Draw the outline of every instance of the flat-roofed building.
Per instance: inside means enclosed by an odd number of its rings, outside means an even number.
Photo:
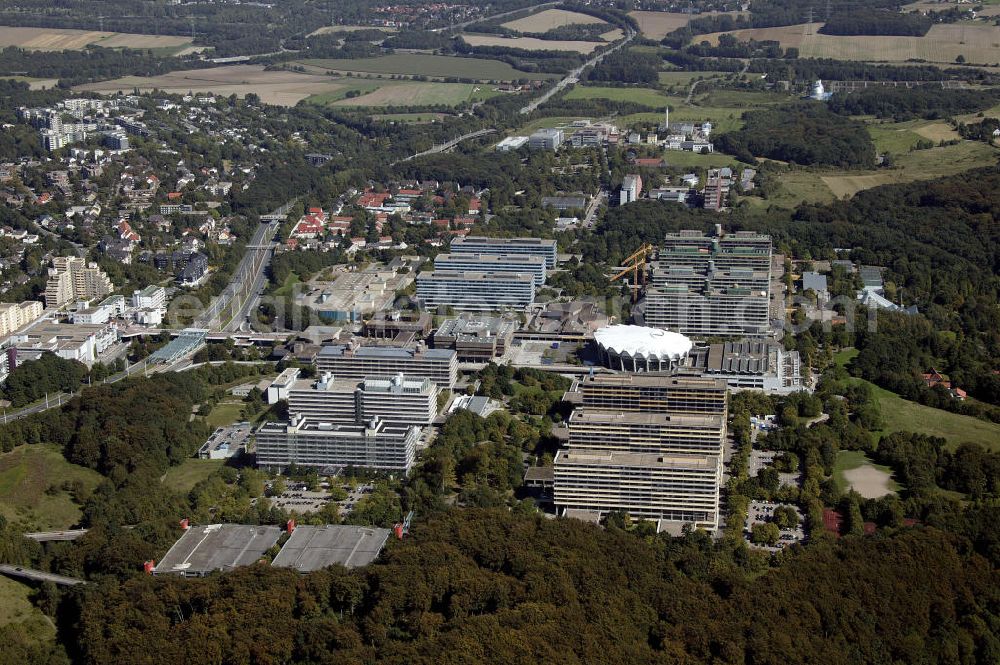
[[[284,370],[272,381],[267,390],[267,401],[270,405],[281,400],[288,400],[290,391],[293,385],[297,382],[301,371],[299,368],[289,367]]]
[[[87,263],[85,259],[78,257],[56,257],[52,259],[53,265],[50,269],[45,294],[45,303],[47,307],[56,308],[74,300],[102,298],[113,290],[113,285],[107,275],[94,263]]]
[[[294,569],[304,573],[318,570],[334,565],[342,565],[349,568],[364,566],[375,560],[391,534],[390,529],[348,525],[299,525],[294,527],[290,536],[272,562],[272,566],[277,567]]]
[[[318,372],[327,372],[340,379],[390,378],[400,373],[413,377],[427,377],[443,389],[452,390],[457,379],[458,363],[456,351],[446,349],[429,349],[422,343],[417,343],[413,348],[394,346],[358,346],[352,343],[351,345],[324,345],[314,359]]]
[[[683,284],[679,284],[650,289],[646,292],[644,317],[646,325],[666,329],[696,338],[716,337],[747,337],[764,336],[770,333],[769,304],[769,289],[735,287],[713,288],[710,280],[705,280],[705,288],[696,288]]]
[[[568,447],[615,452],[648,453],[663,454],[722,455],[726,429],[725,417],[721,414],[701,414],[649,413],[593,410],[584,408],[575,410],[570,417],[568,427],[569,432]]]
[[[504,272],[509,273],[530,274],[534,276],[536,288],[544,285],[546,278],[546,262],[543,257],[531,255],[513,254],[485,254],[450,253],[438,255],[434,260],[434,270],[451,271],[464,271],[494,273]]]
[[[519,324],[515,321],[503,318],[483,316],[465,316],[445,320],[434,333],[432,341],[435,348],[455,349],[460,362],[488,362],[494,358],[502,356],[510,346]]]
[[[451,253],[491,254],[515,254],[541,256],[546,260],[546,266],[550,269],[555,267],[557,258],[557,245],[555,239],[548,239],[524,237],[512,238],[497,238],[478,236],[455,237],[451,242],[450,247]]]
[[[687,366],[684,371],[696,372],[702,376],[723,379],[730,388],[762,390],[770,393],[785,394],[807,389],[801,377],[801,363],[798,351],[788,351],[779,343],[763,340],[743,340],[696,347],[690,352]]]
[[[618,510],[625,511],[634,517],[691,523],[698,527],[714,530],[718,527],[719,489],[722,478],[722,457],[717,455],[668,455],[649,453],[611,452],[581,448],[567,448],[557,452],[554,462],[554,503],[561,512],[582,511],[602,515]]]
[[[453,271],[435,270],[418,274],[416,278],[416,297],[425,308],[451,307],[457,310],[480,311],[525,310],[534,302],[535,290],[535,276],[527,273]]]
[[[13,335],[10,339],[11,345],[16,347],[17,361],[37,359],[45,352],[51,352],[64,359],[75,360],[90,366],[119,340],[117,329],[111,325],[67,324],[42,322],[29,329]]]
[[[289,417],[294,418],[299,416],[325,422],[362,424],[375,417],[392,424],[423,426],[430,425],[437,414],[437,400],[440,390],[437,384],[425,377],[414,378],[399,374],[389,378],[337,379],[330,373],[324,373],[316,380],[297,380],[288,391]]]
[[[277,544],[282,532],[279,527],[229,524],[214,524],[190,527],[172,546],[151,572],[155,575],[171,574],[187,577],[202,577],[217,571],[228,571],[260,561],[270,548]]]
[[[564,139],[564,134],[561,129],[549,128],[544,128],[536,131],[529,136],[528,147],[533,150],[558,150]]]
[[[281,470],[291,465],[314,467],[353,467],[384,471],[407,473],[413,464],[419,432],[417,427],[391,424],[376,418],[363,424],[341,424],[318,421],[299,417],[287,423],[270,422],[261,427],[256,434],[258,467]]]
[[[644,373],[640,374],[597,374],[577,380],[566,396],[567,400],[588,409],[649,413],[692,414],[727,414],[727,386],[724,380],[712,378],[690,377]]]

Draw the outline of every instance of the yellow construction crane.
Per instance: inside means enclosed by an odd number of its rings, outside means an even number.
[[[647,258],[649,254],[655,251],[655,247],[651,244],[646,243],[634,253],[625,259],[622,263],[626,267],[620,272],[612,277],[610,281],[615,281],[626,276],[631,272],[633,275],[633,283],[631,286],[633,294],[633,301],[637,298],[639,288],[645,283],[645,270],[647,263]]]

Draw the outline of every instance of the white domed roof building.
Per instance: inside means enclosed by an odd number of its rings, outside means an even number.
[[[595,333],[595,340],[599,349],[602,362],[611,369],[636,372],[648,372],[671,371],[684,364],[693,345],[689,338],[681,334],[660,329],[631,325],[613,325],[598,329]]]

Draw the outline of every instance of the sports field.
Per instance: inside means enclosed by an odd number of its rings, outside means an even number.
[[[393,54],[371,58],[349,59],[306,59],[296,63],[327,71],[359,73],[366,74],[425,76],[437,78],[460,78],[476,80],[508,80],[557,78],[556,74],[542,74],[525,72],[515,69],[506,63],[498,60],[419,54]]]
[[[913,60],[941,63],[954,63],[960,54],[967,63],[993,65],[1000,62],[1000,33],[995,26],[972,24],[935,24],[925,36],[845,36],[823,35],[817,32],[823,23],[813,23],[778,27],[737,30],[730,33],[743,42],[749,39],[779,41],[782,47],[797,47],[800,57],[828,58],[844,60],[899,62]],[[694,37],[695,42],[706,41],[717,44],[720,33],[711,33]]]
[[[511,38],[495,35],[464,33],[460,37],[471,46],[494,46],[532,50],[566,51],[587,54],[603,44],[603,42],[564,40],[548,40],[529,37],[519,37]]]
[[[179,36],[151,35],[50,28],[20,27],[6,27],[0,27],[0,48],[14,46],[28,50],[58,51],[65,50],[80,50],[89,45],[95,45],[108,48],[154,49],[181,49],[191,44],[191,38]]]
[[[504,27],[518,32],[541,33],[560,27],[573,24],[582,25],[602,24],[606,22],[599,18],[587,14],[559,9],[547,9],[539,13],[501,24]]]
[[[840,451],[837,456],[833,472],[833,478],[835,486],[841,492],[853,490],[865,498],[879,498],[888,494],[898,492],[899,486],[892,477],[892,473],[889,467],[876,464],[866,457],[864,453],[859,451]]]
[[[23,445],[10,452],[0,455],[0,512],[10,523],[21,525],[27,530],[41,530],[62,529],[75,525],[81,517],[81,510],[63,484],[79,481],[86,492],[92,491],[101,480],[101,476],[92,470],[69,463],[63,456],[59,446],[46,444]]]

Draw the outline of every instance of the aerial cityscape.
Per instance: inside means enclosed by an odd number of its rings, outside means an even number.
[[[433,664],[1000,665],[1000,0],[491,0],[485,3],[415,0],[7,0],[0,12],[0,665],[267,664]]]

